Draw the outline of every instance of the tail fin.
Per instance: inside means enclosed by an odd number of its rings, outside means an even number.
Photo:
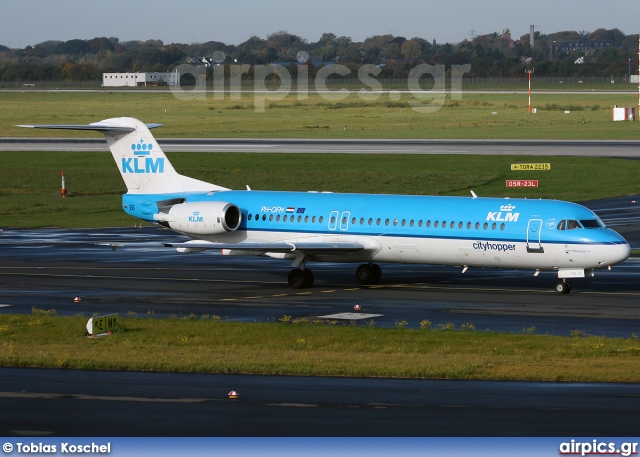
[[[18,127],[56,129],[85,130],[95,130],[103,133],[126,186],[129,194],[157,194],[202,191],[220,191],[229,189],[181,175],[177,173],[151,133],[149,129],[162,126],[159,124],[145,124],[137,119],[126,117],[108,119],[87,125],[22,125]]]

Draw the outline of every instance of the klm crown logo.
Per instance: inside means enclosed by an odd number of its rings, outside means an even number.
[[[141,138],[139,142],[137,143],[133,143],[131,144],[131,148],[136,156],[141,155],[150,155],[153,146],[154,145],[145,143],[144,139]]]
[[[200,216],[200,212],[199,211],[195,211],[192,213],[193,215],[188,217],[188,222],[204,222],[204,220],[203,216]]]
[[[153,148],[153,144],[147,143],[142,138],[136,143],[132,143],[131,147],[134,157],[122,157],[121,168],[123,174],[129,174],[127,173],[138,174],[164,173],[164,163],[165,159],[161,157],[154,158],[150,156]]]
[[[510,212],[512,211],[517,207],[510,204],[506,205],[504,205],[500,207],[500,211],[508,211]]]

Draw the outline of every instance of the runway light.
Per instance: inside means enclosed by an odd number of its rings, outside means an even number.
[[[239,398],[239,397],[238,393],[234,390],[231,390],[228,395],[229,398],[231,399],[235,399]]]
[[[634,204],[637,202],[634,200],[632,200],[631,203]]]
[[[357,304],[352,308],[356,311],[360,311],[361,309],[361,305]]]
[[[75,300],[73,301],[77,303],[81,301],[81,298],[76,296],[74,299]]]

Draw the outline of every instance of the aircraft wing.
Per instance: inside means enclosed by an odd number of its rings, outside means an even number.
[[[300,253],[308,255],[323,255],[340,253],[345,254],[360,252],[366,248],[363,244],[351,242],[306,242],[302,241],[280,242],[253,242],[231,243],[216,243],[204,241],[194,241],[196,240],[183,243],[164,243],[164,246],[187,250],[205,250],[214,249],[258,252],[269,253]]]

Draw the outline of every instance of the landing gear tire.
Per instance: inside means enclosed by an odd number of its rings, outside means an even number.
[[[378,264],[371,264],[371,268],[373,275],[373,280],[372,284],[378,284],[380,283],[382,274],[381,269]]]
[[[357,268],[356,275],[357,280],[360,284],[365,285],[378,284],[381,279],[381,271],[380,267],[376,264],[362,264]]]
[[[291,270],[288,276],[288,283],[291,288],[296,289],[300,289],[304,287],[304,282],[305,276],[303,270],[299,269]]]
[[[555,289],[556,293],[561,294],[567,294],[571,291],[571,287],[569,283],[565,280],[561,280],[556,283]]]
[[[304,283],[303,287],[305,288],[309,288],[313,286],[314,282],[314,276],[311,270],[305,268],[304,273]]]
[[[288,283],[291,288],[296,289],[308,288],[313,286],[314,281],[314,277],[312,271],[308,269],[303,270],[301,269],[294,269],[289,273],[288,278]]]

